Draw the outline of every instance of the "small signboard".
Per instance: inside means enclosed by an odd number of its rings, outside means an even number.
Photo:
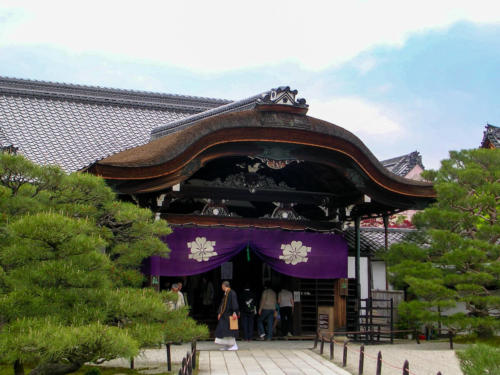
[[[334,333],[334,306],[318,306],[318,330],[322,333]]]
[[[294,291],[293,294],[294,303],[298,303],[301,302],[300,293],[300,291]]]

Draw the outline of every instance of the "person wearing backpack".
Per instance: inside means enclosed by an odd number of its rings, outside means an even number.
[[[255,294],[251,289],[249,284],[250,283],[246,282],[243,290],[240,295],[241,299],[241,307],[240,311],[241,315],[241,320],[243,332],[243,339],[247,341],[251,341],[253,337],[255,316],[257,311],[256,306],[256,298]]]

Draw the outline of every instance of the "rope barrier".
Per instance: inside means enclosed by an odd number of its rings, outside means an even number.
[[[381,362],[385,365],[397,370],[403,371],[403,367],[395,365],[385,360],[381,359]],[[333,338],[333,335],[330,335],[330,339],[334,344],[343,348],[344,344],[339,342]],[[347,345],[346,346],[347,350],[357,354],[361,354],[361,350],[353,349]],[[366,353],[366,349],[363,353],[365,357],[378,361],[378,358],[372,356]],[[409,371],[407,372],[411,375],[417,375],[414,371]],[[324,339],[324,335],[321,335],[321,338]],[[423,370],[427,371],[426,369]]]

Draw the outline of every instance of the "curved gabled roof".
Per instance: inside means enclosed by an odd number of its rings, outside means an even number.
[[[223,156],[256,154],[268,146],[291,145],[291,155],[296,158],[325,164],[342,171],[346,178],[373,196],[388,195],[382,200],[389,201],[390,195],[412,199],[432,200],[435,195],[432,184],[405,179],[390,172],[381,164],[359,138],[339,126],[305,115],[307,108],[302,101],[300,111],[293,105],[266,103],[257,103],[250,109],[233,112],[222,112],[188,122],[163,136],[152,141],[145,145],[116,154],[100,161],[91,168],[93,172],[108,179],[135,181],[136,192],[144,192],[164,189],[186,179],[209,161]]]

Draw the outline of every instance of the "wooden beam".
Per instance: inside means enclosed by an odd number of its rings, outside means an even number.
[[[169,195],[176,198],[188,197],[191,198],[203,198],[220,199],[244,201],[267,202],[272,202],[277,201],[285,203],[295,203],[321,205],[325,199],[329,199],[332,207],[344,207],[359,199],[359,193],[355,192],[347,196],[340,196],[332,193],[301,191],[279,190],[257,190],[254,194],[245,189],[232,188],[216,186],[207,186],[183,184],[179,192],[170,192]]]
[[[278,228],[290,230],[296,230],[301,231],[311,229],[321,231],[331,231],[339,229],[339,223],[324,221],[309,221],[289,220],[273,219],[253,218],[233,217],[211,216],[190,215],[178,214],[162,214],[161,217],[167,220],[170,224],[179,225],[219,226],[238,227],[272,228]]]

